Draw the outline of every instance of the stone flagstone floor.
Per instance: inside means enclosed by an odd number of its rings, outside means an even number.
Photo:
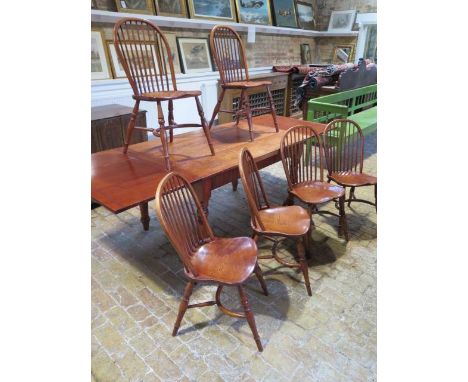
[[[301,274],[280,265],[272,260],[260,260],[270,294],[267,298],[262,294],[257,279],[251,278],[247,283],[246,290],[264,348],[263,354],[258,352],[247,322],[223,315],[216,306],[187,310],[177,337],[170,336],[185,283],[181,263],[160,227],[151,204],[150,215],[152,219],[148,233],[142,230],[137,207],[116,216],[102,207],[92,210],[92,381],[101,382],[134,381],[318,381],[376,381],[376,213],[373,206],[357,203],[346,209],[351,239],[347,244],[337,236],[337,218],[332,216],[314,217],[316,229],[313,233],[313,258],[308,261],[313,297],[308,297]],[[249,214],[241,182],[237,192],[233,192],[230,184],[214,191],[211,199],[209,220],[217,236],[251,236]],[[285,177],[281,164],[277,163],[261,171],[271,204],[281,204],[287,195]],[[376,134],[366,137],[365,172],[377,174]],[[196,286],[190,302],[199,302],[213,299],[215,287]],[[226,306],[239,309],[237,289],[224,287],[223,301]],[[364,187],[356,192],[358,197],[373,199],[373,187]],[[281,250],[282,255],[291,257],[295,251],[293,245],[286,244]],[[266,240],[259,243],[260,254],[267,254],[272,246]],[[323,209],[335,208],[330,204]]]

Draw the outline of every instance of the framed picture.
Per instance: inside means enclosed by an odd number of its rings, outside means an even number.
[[[352,62],[354,58],[354,52],[355,48],[354,44],[348,44],[346,45],[337,45],[334,49],[332,63],[335,64],[343,64]]]
[[[115,0],[118,12],[140,13],[143,14],[150,14],[155,15],[153,0]]]
[[[235,22],[237,21],[236,18],[234,0],[188,0],[188,4],[191,18],[198,18],[214,20],[221,20]]]
[[[270,5],[268,0],[236,0],[236,8],[238,20],[241,23],[255,24],[268,25],[272,25],[272,21]]]
[[[177,37],[177,43],[182,73],[198,73],[202,72],[213,71],[213,64],[211,59],[209,47],[207,38],[191,38]]]
[[[313,30],[316,26],[316,22],[315,18],[316,16],[316,12],[312,4],[300,1],[296,1],[297,11],[297,15],[300,28],[309,30]]]
[[[273,8],[274,8],[275,20],[277,26],[286,27],[290,27],[297,28],[298,26],[296,16],[296,10],[294,0],[272,0]]]
[[[328,31],[337,32],[349,32],[352,28],[355,20],[356,12],[355,10],[348,10],[346,11],[333,11],[330,18],[328,29]]]
[[[92,9],[105,10],[112,11],[116,12],[117,10],[116,4],[115,0],[92,0],[92,4],[94,7],[92,6]]]
[[[188,17],[186,7],[185,0],[154,0],[155,4],[156,12],[157,15],[186,18]]]
[[[91,79],[94,80],[103,79],[107,79],[112,78],[111,71],[109,64],[109,58],[107,52],[105,48],[103,34],[101,30],[93,29],[91,32]]]
[[[126,75],[122,65],[118,57],[114,42],[112,41],[106,41],[110,58],[111,63],[111,67],[114,79],[115,78],[126,78]]]
[[[301,64],[308,64],[312,62],[311,56],[311,52],[310,45],[308,44],[302,44],[300,45],[301,55]]]

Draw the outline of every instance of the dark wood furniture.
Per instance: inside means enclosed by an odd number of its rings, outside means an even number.
[[[262,168],[281,160],[279,147],[281,138],[287,129],[299,123],[296,119],[278,116],[279,133],[271,129],[271,115],[262,115],[253,118],[256,138],[254,142],[248,142],[249,133],[247,124],[242,120],[237,128],[231,123],[218,126],[211,134],[218,155],[213,157],[199,148],[205,145],[206,139],[201,131],[181,133],[170,147],[173,169],[184,176],[193,186],[204,208],[207,209],[212,190],[232,182],[239,178],[238,161],[238,154],[243,147],[247,147],[257,161],[258,168]],[[164,156],[158,139],[130,146],[127,155],[122,155],[121,149],[114,149],[92,154],[92,172],[91,195],[93,200],[116,214],[136,206],[140,206],[144,230],[149,230],[148,202],[154,198],[154,193],[160,181],[167,173],[164,163]],[[318,123],[302,121],[301,124],[313,127],[318,134],[323,133],[326,125]]]
[[[271,82],[270,89],[275,107],[276,115],[287,116],[288,105],[287,101],[288,91],[288,73],[274,72],[268,73],[256,74],[249,77],[251,81],[266,81]],[[268,107],[269,104],[268,95],[264,87],[257,87],[245,90],[252,108],[261,107]],[[239,109],[241,97],[241,89],[234,89],[225,93],[220,108],[220,109],[237,111]],[[236,118],[234,114],[224,113],[219,113],[217,123],[220,124],[231,122]],[[265,109],[252,110],[252,117],[270,112]],[[223,89],[219,81],[218,90],[218,96],[220,96]]]
[[[212,155],[215,154],[209,131],[199,97],[202,93],[198,90],[188,91],[179,91],[177,87],[171,50],[167,41],[160,29],[155,25],[148,21],[136,18],[123,18],[115,24],[113,33],[115,47],[119,58],[134,93],[135,104],[132,115],[128,125],[127,135],[124,147],[124,153],[127,153],[134,128],[152,132],[156,136],[160,136],[164,155],[166,168],[170,171],[170,164],[167,132],[169,132],[169,141],[173,142],[173,129],[188,127],[202,127]],[[202,124],[177,124],[174,118],[173,101],[186,98],[194,98],[200,118]],[[156,102],[158,115],[159,128],[151,129],[135,126],[136,118],[141,101]],[[162,106],[162,101],[168,101],[168,126],[165,122]]]
[[[350,186],[350,197],[346,200],[349,207],[352,202],[360,202],[372,205],[377,209],[377,178],[363,172],[364,146],[364,136],[358,124],[352,120],[344,119],[336,119],[328,124],[323,136],[323,141],[324,149],[328,171],[328,182],[333,181],[345,188]],[[374,186],[375,203],[355,197],[355,187],[370,186]]]
[[[276,132],[278,132],[278,126],[275,108],[270,88],[272,82],[266,81],[251,81],[249,77],[247,61],[245,55],[245,50],[241,39],[237,32],[231,27],[222,25],[217,25],[210,31],[210,47],[219,71],[222,90],[210,121],[209,127],[211,129],[218,112],[234,114],[237,126],[241,117],[246,117],[248,121],[250,141],[254,140],[252,117],[253,113],[257,111],[270,111]],[[247,94],[247,90],[260,87],[266,89],[268,100],[268,107],[251,107],[250,100]],[[240,90],[240,105],[237,111],[230,109],[220,109],[226,90]]]
[[[128,124],[130,120],[132,112],[132,108],[116,104],[109,104],[111,105],[99,106],[91,108],[91,153],[110,149],[123,146],[125,139]],[[147,131],[138,130],[133,134],[131,144],[143,142],[148,140]],[[136,119],[136,123],[140,126],[146,127],[146,110],[140,110],[137,115]]]
[[[330,184],[324,181],[324,164],[323,151],[321,141],[317,133],[309,126],[295,126],[288,130],[281,140],[281,155],[283,167],[287,178],[289,196],[284,205],[293,205],[295,197],[309,206],[309,210],[312,226],[313,224],[313,214],[330,214],[339,217],[339,224],[338,235],[344,234],[346,241],[350,240],[349,239],[344,205],[345,201],[345,189],[340,186]],[[318,210],[318,206],[331,201],[335,201],[336,206],[338,203],[339,215],[329,211]]]
[[[270,205],[259,172],[252,155],[247,148],[243,148],[239,155],[239,165],[240,175],[246,196],[251,216],[251,224],[253,231],[253,237],[256,241],[260,238],[265,238],[273,242],[272,255],[263,256],[259,256],[259,259],[269,259],[273,258],[283,265],[292,268],[298,268],[302,271],[308,295],[312,295],[308,273],[308,268],[305,256],[304,244],[309,248],[310,223],[311,221],[310,216],[306,210],[299,206],[288,206],[274,207]],[[281,242],[288,238],[295,240],[297,245],[298,263],[294,263],[283,260],[277,253],[276,249]]]
[[[257,247],[255,241],[248,237],[224,238],[215,237],[193,188],[181,175],[171,172],[164,177],[158,186],[155,199],[155,206],[157,215],[165,232],[178,254],[184,266],[184,276],[188,279],[172,334],[176,335],[186,310],[191,308],[217,305],[222,312],[233,317],[246,318],[252,332],[259,351],[263,349],[256,327],[255,320],[242,285],[252,274],[256,274],[265,295],[268,295],[267,287],[257,262]],[[189,301],[194,286],[199,283],[218,285],[214,300],[190,305]],[[221,293],[224,286],[234,286],[238,289],[244,312],[235,312],[225,307],[221,302]]]

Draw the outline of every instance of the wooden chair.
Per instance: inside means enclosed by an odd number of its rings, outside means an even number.
[[[328,124],[323,135],[323,142],[328,171],[328,182],[333,181],[345,188],[350,186],[350,197],[346,201],[350,207],[351,202],[360,202],[372,205],[377,209],[377,178],[363,172],[364,146],[364,137],[361,128],[356,122],[346,119],[336,119]],[[375,203],[367,200],[359,199],[355,197],[355,187],[370,186],[374,186]]]
[[[132,88],[135,102],[132,115],[128,125],[124,149],[124,153],[127,152],[134,129],[142,129],[151,132],[161,139],[166,168],[170,170],[168,139],[165,132],[169,131],[169,141],[173,143],[173,128],[202,127],[206,137],[212,156],[215,153],[210,134],[199,97],[202,93],[198,90],[188,91],[179,91],[177,87],[171,50],[168,43],[161,30],[154,24],[146,20],[135,18],[123,18],[116,23],[113,30],[114,42],[117,54]],[[173,101],[186,98],[194,98],[200,118],[202,124],[177,124],[174,119]],[[159,127],[155,129],[135,127],[135,122],[141,101],[156,102],[157,108]],[[168,101],[168,124],[166,126],[161,102]]]
[[[237,32],[231,27],[222,25],[217,25],[211,30],[210,37],[210,47],[219,71],[222,90],[210,121],[209,128],[211,129],[215,118],[219,112],[235,114],[237,127],[241,116],[246,116],[249,128],[250,140],[254,140],[253,133],[252,116],[252,112],[261,110],[271,112],[275,129],[279,131],[275,107],[270,89],[271,81],[251,81],[249,77],[248,68],[245,54],[245,50],[241,39]],[[269,107],[265,107],[251,108],[247,91],[251,88],[265,87],[268,97]],[[238,111],[228,110],[221,110],[220,107],[226,91],[239,88],[241,91],[240,102]]]
[[[191,185],[179,174],[171,172],[162,179],[156,191],[155,204],[157,215],[165,232],[178,254],[184,266],[185,275],[188,279],[172,334],[176,335],[186,310],[191,308],[217,305],[222,312],[233,317],[246,318],[250,327],[259,351],[263,350],[262,345],[256,327],[255,320],[242,285],[254,272],[257,277],[265,295],[269,295],[257,259],[257,247],[255,241],[248,237],[226,238],[219,238],[215,237],[200,203]],[[198,283],[213,283],[218,285],[214,301],[210,301],[189,305],[189,301],[193,288]],[[234,312],[223,306],[220,299],[222,288],[226,286],[237,286],[244,312]]]
[[[323,167],[324,162],[322,145],[319,137],[312,127],[299,125],[290,128],[282,138],[280,146],[280,150],[283,167],[287,178],[289,195],[284,205],[290,205],[294,204],[294,198],[298,199],[309,206],[309,210],[313,226],[313,214],[329,214],[339,217],[339,225],[338,234],[340,235],[344,232],[345,240],[349,240],[344,204],[345,202],[345,189],[340,186],[334,185],[324,182]],[[329,211],[318,211],[318,205],[326,203],[334,200],[336,206],[338,203],[339,215]]]
[[[239,158],[239,169],[243,186],[247,199],[251,216],[251,224],[253,231],[253,238],[257,241],[258,237],[263,237],[273,242],[272,255],[258,257],[261,259],[267,259],[272,258],[276,259],[279,263],[288,267],[298,268],[302,271],[308,295],[312,295],[308,273],[308,268],[305,256],[305,249],[304,244],[308,248],[309,244],[310,216],[306,210],[299,206],[290,206],[272,207],[268,201],[258,169],[252,156],[248,149],[245,148],[241,150]],[[299,262],[297,263],[287,262],[279,257],[276,252],[277,247],[285,238],[290,238],[296,240]]]

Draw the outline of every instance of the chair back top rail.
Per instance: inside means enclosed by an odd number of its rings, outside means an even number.
[[[323,135],[323,145],[328,173],[331,174],[337,172],[357,172],[362,173],[363,169],[364,149],[364,137],[360,126],[354,121],[347,119],[336,119],[328,124]]]
[[[123,18],[116,22],[113,30],[114,42],[117,54],[125,72],[134,93],[134,97],[138,97],[145,93],[169,91],[177,91],[176,81],[172,55],[169,45],[162,31],[154,24],[147,20],[136,18]]]
[[[184,265],[194,276],[199,276],[192,265],[192,257],[196,250],[202,245],[214,240],[214,235],[205,214],[192,186],[184,177],[175,172],[171,172],[164,177],[158,185],[155,197],[155,207],[157,215],[165,232]]]
[[[290,128],[282,138],[280,145],[280,150],[282,162],[288,183],[288,188],[291,190],[295,184],[310,181],[323,181],[323,155],[321,141],[316,132],[310,126],[298,125]]]
[[[251,153],[245,146],[240,152],[239,157],[239,170],[241,179],[247,199],[249,208],[251,215],[254,228],[265,231],[265,227],[258,212],[264,209],[270,208],[270,204],[267,198],[263,184],[260,175],[259,171]]]
[[[210,31],[210,47],[220,74],[221,85],[232,82],[249,81],[248,65],[246,59],[245,51],[242,40],[238,33],[231,27],[223,25],[217,25]]]

